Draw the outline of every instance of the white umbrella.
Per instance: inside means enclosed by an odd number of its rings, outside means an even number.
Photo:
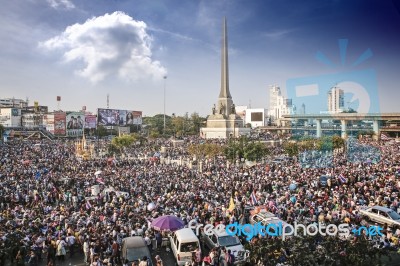
[[[95,174],[96,176],[102,173],[102,171],[100,170],[96,171]]]

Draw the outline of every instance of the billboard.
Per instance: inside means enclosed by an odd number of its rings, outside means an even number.
[[[65,135],[66,133],[66,113],[62,112],[56,112],[58,113],[54,113],[54,135]]]
[[[86,115],[85,116],[85,128],[91,129],[96,128],[97,117],[96,115],[88,114]]]
[[[140,111],[127,111],[126,120],[126,124],[129,125],[141,125],[142,123],[142,112]]]
[[[251,121],[255,121],[256,123],[256,121],[260,122],[263,121],[263,112],[252,112],[251,115]]]
[[[76,136],[82,136],[84,124],[85,122],[85,114],[81,112],[71,112],[66,115],[66,135],[71,137]]]
[[[127,112],[126,110],[112,109],[100,109],[99,107],[98,112],[97,121],[98,125],[105,126],[125,126],[126,124]]]

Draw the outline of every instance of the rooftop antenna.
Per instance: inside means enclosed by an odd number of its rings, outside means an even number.
[[[107,94],[107,109],[109,109],[109,94]]]

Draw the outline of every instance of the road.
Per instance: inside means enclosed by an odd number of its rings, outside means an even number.
[[[155,266],[155,257],[156,255],[160,255],[163,261],[164,265],[172,266],[176,264],[176,262],[172,252],[167,252],[165,247],[158,249],[151,252],[153,263]],[[83,262],[84,258],[83,253],[79,253],[81,254],[75,254],[73,258],[69,258],[69,257],[68,253],[64,262],[57,262],[56,266],[85,266],[87,265]],[[46,261],[44,261],[38,266],[46,266]]]

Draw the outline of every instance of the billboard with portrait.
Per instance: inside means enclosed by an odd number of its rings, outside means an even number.
[[[64,112],[55,112],[54,115],[54,135],[58,135],[58,136],[67,134],[66,133],[66,113]]]
[[[142,111],[127,111],[126,120],[126,124],[129,125],[141,125],[142,123]]]
[[[71,112],[66,115],[66,135],[71,137],[82,136],[84,124],[85,122],[85,114],[82,112]]]
[[[100,109],[99,107],[98,112],[97,121],[98,125],[105,126],[125,126],[126,124],[126,116],[127,112],[126,110],[112,109]]]
[[[91,129],[96,128],[97,116],[95,115],[90,114],[86,114],[85,117],[85,128]]]

